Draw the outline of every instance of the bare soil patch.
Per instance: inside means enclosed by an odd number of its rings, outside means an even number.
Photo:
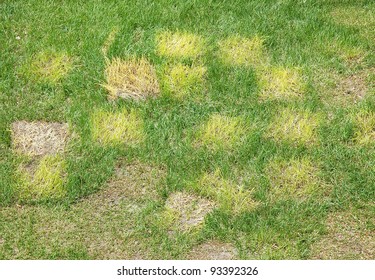
[[[233,260],[237,258],[237,252],[233,245],[228,243],[223,243],[219,241],[209,241],[199,245],[191,250],[186,259],[193,260]]]

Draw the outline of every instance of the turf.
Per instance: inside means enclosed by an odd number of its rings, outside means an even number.
[[[39,0],[17,1],[3,0],[0,6],[0,259],[166,259],[209,258],[274,259],[350,258],[374,259],[375,171],[375,97],[374,3],[370,0],[244,1],[168,1],[59,1]],[[39,128],[30,124],[63,124],[64,132]],[[28,124],[32,129],[14,130],[16,124]],[[24,154],[31,146],[33,152]]]

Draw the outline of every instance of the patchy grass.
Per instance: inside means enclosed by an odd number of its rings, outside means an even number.
[[[300,159],[292,159],[288,161],[284,160],[276,159],[270,162],[265,170],[270,181],[270,193],[273,200],[294,198],[295,199],[304,199],[319,192],[321,193],[326,191],[324,183],[319,178],[319,169],[314,165],[312,161],[306,158]]]
[[[59,155],[47,155],[35,162],[24,163],[19,166],[16,174],[18,183],[17,187],[17,191],[20,201],[61,198],[66,194],[65,184],[66,172],[66,161]]]
[[[190,253],[188,254],[187,259],[192,260],[235,260],[237,255],[236,248],[235,250],[234,246],[228,243],[224,243],[219,241],[212,240],[199,245],[192,249]]]
[[[206,67],[202,66],[188,66],[180,63],[167,68],[164,79],[165,80],[166,90],[171,93],[173,97],[180,99],[190,94],[194,93],[199,94],[204,88],[205,77],[207,71]]]
[[[108,112],[101,110],[94,112],[91,117],[92,135],[93,139],[94,139],[103,145],[124,145],[133,146],[139,144],[143,142],[145,136],[143,130],[143,120],[135,110],[127,111],[125,109],[119,112]]]
[[[195,59],[202,55],[205,49],[205,43],[203,38],[198,35],[186,32],[178,32],[164,31],[157,34],[156,38],[157,48],[157,52],[159,55],[174,58],[180,58],[184,59],[188,58]]]
[[[361,145],[365,145],[369,144],[374,143],[375,137],[375,112],[363,111],[358,112],[353,118],[356,126],[356,129],[354,137],[354,141],[359,144]]]
[[[103,86],[108,90],[110,99],[116,99],[118,98],[138,100],[156,96],[159,94],[160,90],[155,70],[153,66],[144,58],[139,59],[133,58],[129,60],[125,61],[119,58],[113,58],[108,64],[105,70],[105,74],[106,82]]]
[[[35,81],[48,84],[55,84],[61,81],[69,72],[73,67],[73,59],[64,52],[58,52],[49,50],[47,51],[43,51],[35,55],[32,60],[30,64],[24,67],[24,70],[29,78]]]
[[[246,212],[254,210],[258,204],[253,198],[252,190],[236,184],[222,177],[220,170],[217,170],[213,173],[208,173],[204,174],[197,184],[193,189],[202,195],[210,198],[217,202],[220,209],[226,212],[232,213],[236,215]]]
[[[260,92],[260,98],[268,100],[288,99],[297,98],[302,96],[305,90],[305,86],[299,70],[294,69],[290,69],[282,67],[268,67],[258,71]]]
[[[243,122],[241,118],[237,117],[231,117],[218,114],[213,114],[206,123],[202,125],[199,131],[198,135],[198,139],[199,143],[209,148],[214,150],[221,149],[233,149],[236,145],[240,144],[243,139],[246,135],[246,130]]]
[[[222,62],[229,65],[244,66],[261,67],[269,63],[269,59],[263,44],[264,40],[258,36],[251,38],[242,37],[238,35],[235,35],[223,40],[218,43],[219,51],[218,55]]]
[[[119,27],[115,26],[110,32],[108,36],[104,42],[101,50],[105,58],[108,59],[107,56],[109,50],[111,46],[115,40],[116,37],[119,32]]]
[[[168,228],[172,231],[191,231],[196,229],[203,225],[206,215],[210,213],[214,209],[215,205],[212,201],[186,192],[175,192],[170,195],[165,203],[165,209],[161,217],[160,223]]]
[[[273,120],[273,122],[269,125],[268,129],[267,136],[272,137],[276,141],[290,142],[292,144],[309,145],[317,143],[318,140],[317,129],[319,127],[320,117],[316,114],[312,113],[308,111],[298,111],[294,109],[287,108],[282,110]]]
[[[332,10],[330,14],[332,18],[336,23],[351,26],[363,27],[370,26],[375,24],[375,17],[373,11],[370,9],[365,9],[360,7],[352,6],[347,6],[343,7],[339,7]]]
[[[12,145],[15,151],[30,156],[54,155],[55,154],[64,152],[68,137],[68,125],[64,123],[32,122],[22,121],[12,123]]]

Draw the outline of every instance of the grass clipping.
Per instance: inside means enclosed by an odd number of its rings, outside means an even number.
[[[205,146],[214,150],[223,149],[232,149],[241,142],[246,135],[246,130],[242,119],[238,117],[233,117],[225,116],[218,114],[213,114],[205,124],[203,124],[198,133],[198,139],[199,143]]]
[[[97,141],[103,145],[116,145],[125,144],[129,146],[133,146],[139,144],[144,141],[143,125],[143,121],[136,111],[132,110],[130,111],[124,110],[120,112],[114,112],[98,111],[94,113],[91,117],[92,131],[92,137]]]
[[[228,38],[218,43],[219,49],[218,55],[222,62],[229,65],[240,66],[248,66],[257,67],[269,64],[269,59],[264,48],[263,44],[264,40],[257,36],[250,38],[242,37],[237,35]]]
[[[63,197],[65,195],[66,191],[64,187],[66,170],[66,163],[61,155],[47,155],[42,158],[35,167],[33,162],[28,165],[22,163],[17,170],[19,183],[17,189],[21,200],[57,198]]]
[[[160,90],[155,69],[150,63],[149,61],[144,58],[139,59],[133,58],[129,60],[125,61],[115,57],[112,61],[108,62],[105,71],[105,76],[106,82],[103,86],[108,90],[110,99],[116,99],[118,98],[138,100],[156,96],[160,93]]]
[[[312,113],[308,111],[299,111],[287,108],[283,110],[274,118],[273,122],[269,125],[268,129],[267,136],[272,138],[278,141],[289,142],[295,144],[310,145],[315,144],[318,140],[317,131],[320,121],[320,116]]]
[[[189,59],[187,58],[193,59],[197,58],[203,54],[204,46],[204,40],[199,36],[191,33],[183,32],[177,32],[173,33],[169,31],[159,33],[156,37],[157,47],[157,51],[159,55],[175,58]]]

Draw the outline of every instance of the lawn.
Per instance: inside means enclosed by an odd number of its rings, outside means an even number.
[[[0,4],[0,259],[375,259],[375,2],[370,0],[264,0],[217,1],[213,0],[112,1],[2,0]]]

